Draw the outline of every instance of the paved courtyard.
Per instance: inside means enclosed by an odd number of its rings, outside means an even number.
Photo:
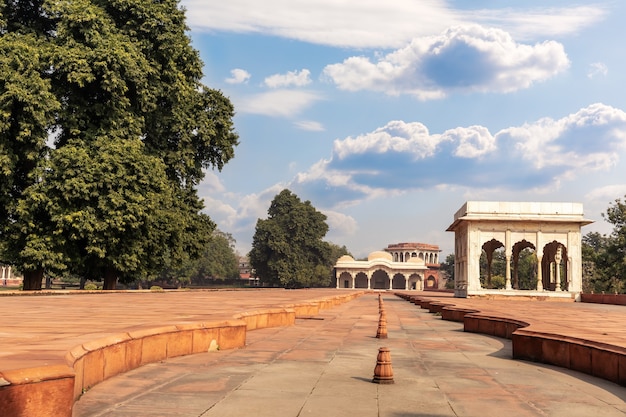
[[[195,323],[230,319],[238,313],[338,295],[335,289],[288,290],[272,289],[237,291],[176,291],[160,293],[131,291],[127,292],[99,292],[91,294],[82,294],[30,295],[9,296],[4,293],[0,298],[0,371],[5,370],[43,366],[58,363],[65,363],[65,354],[75,346],[125,331],[152,328],[172,324]]]
[[[539,364],[512,360],[510,340],[463,332],[461,324],[447,321],[391,294],[383,296],[388,322],[388,339],[375,339],[378,322],[378,300],[376,294],[368,294],[330,310],[324,310],[315,318],[297,319],[295,326],[249,331],[246,348],[183,357],[149,365],[110,379],[91,389],[75,404],[74,417],[198,416],[264,416],[281,417],[310,416],[416,417],[437,416],[626,416],[626,388],[587,375]],[[530,314],[556,326],[554,318],[564,317],[569,330],[578,334],[593,329],[592,335],[621,338],[626,308],[611,306],[519,301],[509,305],[507,313],[516,316]],[[395,384],[381,385],[371,383],[378,350],[382,346],[390,347]],[[507,308],[499,302],[480,301],[494,308]]]

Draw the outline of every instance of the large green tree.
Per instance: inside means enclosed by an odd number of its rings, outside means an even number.
[[[582,237],[582,271],[583,291],[588,293],[610,291],[611,281],[606,275],[608,271],[608,257],[607,248],[611,242],[611,238],[596,232],[590,232]]]
[[[332,252],[330,244],[323,239],[327,232],[326,216],[315,209],[309,201],[302,202],[298,197],[289,190],[285,189],[275,196],[270,206],[267,219],[258,219],[252,245],[252,249],[249,255],[251,265],[262,282],[267,285],[275,285],[290,288],[306,287],[322,283],[326,285],[330,283],[329,267],[332,263]]]
[[[239,277],[239,264],[238,257],[233,246],[235,241],[230,234],[217,230],[213,234],[205,249],[196,263],[195,273],[192,277],[192,281],[202,282],[205,278],[222,279],[233,279]]]
[[[222,94],[201,84],[202,64],[187,35],[184,12],[177,0],[153,2],[137,0],[0,0],[0,163],[0,240],[3,245],[1,258],[13,262],[27,276],[24,289],[38,289],[43,270],[67,268],[92,278],[110,276],[107,281],[137,279],[155,269],[163,260],[161,245],[166,242],[170,258],[175,264],[188,256],[197,256],[209,241],[214,225],[200,212],[202,205],[195,188],[203,176],[203,168],[220,168],[233,157],[238,138],[232,123],[234,107]],[[59,225],[59,216],[92,210],[95,199],[73,198],[64,206],[25,203],[37,197],[59,201],[52,192],[80,181],[86,189],[97,189],[103,177],[75,171],[75,178],[58,172],[59,165],[81,154],[88,159],[101,159],[105,141],[116,149],[131,146],[142,178],[159,178],[168,184],[144,191],[161,193],[162,206],[145,206],[145,215],[137,217],[132,204],[119,205],[114,194],[104,193],[97,203],[118,211],[124,222],[110,222],[108,230],[86,227],[85,223]],[[92,243],[123,232],[137,237],[151,242],[134,242],[130,253],[116,256],[114,248],[105,249]],[[130,163],[127,156],[115,152],[112,167],[122,168]],[[95,264],[86,254],[101,256]],[[135,185],[129,185],[131,194],[139,191]],[[52,137],[54,146],[47,146]]]

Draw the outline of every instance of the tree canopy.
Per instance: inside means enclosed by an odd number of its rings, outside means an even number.
[[[0,0],[0,229],[0,259],[13,264],[25,274],[25,289],[39,289],[43,270],[68,270],[90,278],[107,277],[105,288],[113,287],[117,278],[127,281],[142,277],[163,266],[165,256],[174,264],[198,256],[210,240],[214,225],[204,213],[196,188],[206,168],[221,168],[233,157],[238,138],[233,126],[234,107],[220,92],[201,85],[202,64],[187,35],[184,12],[177,0],[147,2],[136,0]]]
[[[275,285],[290,288],[316,286],[328,286],[330,282],[330,268],[336,259],[332,259],[333,248],[329,243],[322,240],[328,230],[325,215],[315,209],[309,201],[302,202],[298,197],[289,190],[285,189],[275,196],[268,210],[268,218],[257,220],[251,251],[249,255],[251,265],[262,282],[266,285]]]
[[[606,221],[613,225],[613,231],[608,235],[603,235],[597,232],[591,232],[585,235],[582,240],[583,274],[583,287],[585,291],[622,293],[626,287],[626,196],[624,200],[616,199],[607,209],[603,216]]]

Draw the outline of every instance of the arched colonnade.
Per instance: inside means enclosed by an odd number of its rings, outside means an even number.
[[[515,291],[520,289],[517,270],[520,251],[528,248],[534,250],[537,268],[534,279],[536,284],[530,290],[545,293],[551,291],[556,293],[563,292],[579,294],[582,290],[581,227],[592,222],[583,218],[582,203],[475,202],[469,200],[455,214],[454,221],[447,230],[455,233],[455,296],[464,297],[494,292],[490,288],[483,288],[480,281],[480,256],[484,250],[487,260],[487,287],[491,276],[491,267],[494,251],[504,248],[505,264],[505,291]]]
[[[406,290],[422,290],[427,286],[435,285],[436,279],[427,275],[428,269],[423,260],[416,257],[411,259],[407,262],[395,262],[389,253],[381,251],[370,253],[367,261],[355,261],[350,255],[342,256],[335,264],[336,288],[347,288],[380,289],[391,290],[395,289]]]

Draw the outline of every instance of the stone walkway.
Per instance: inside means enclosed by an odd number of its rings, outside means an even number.
[[[191,417],[265,416],[278,417],[312,416],[409,417],[443,416],[487,417],[517,416],[609,417],[626,415],[626,388],[586,375],[549,366],[512,360],[509,340],[463,332],[461,323],[449,322],[391,294],[383,296],[388,322],[388,339],[375,339],[378,323],[378,300],[376,295],[370,294],[329,310],[323,310],[316,318],[298,319],[295,326],[249,331],[246,349],[214,352],[178,358],[146,366],[108,380],[91,389],[74,406],[74,417],[166,417],[170,416]],[[382,346],[390,347],[395,383],[390,386],[371,383],[378,350]],[[553,308],[552,315],[559,314],[561,304],[531,303],[524,304],[526,310],[536,307]],[[567,303],[568,321],[581,308]]]

